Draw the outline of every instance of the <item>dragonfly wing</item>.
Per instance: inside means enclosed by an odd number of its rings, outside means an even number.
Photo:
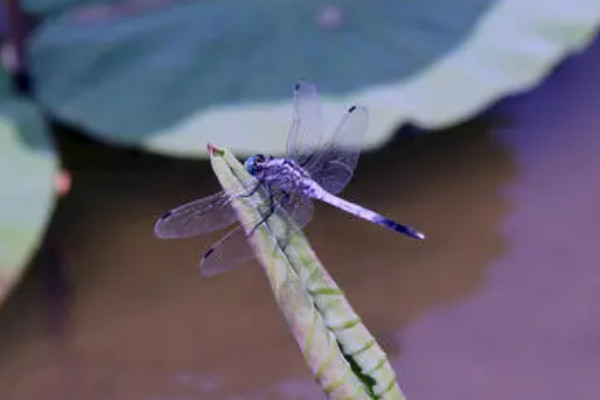
[[[212,245],[209,249],[202,257],[200,263],[200,272],[202,277],[211,277],[220,273],[228,271],[246,263],[254,258],[253,252],[248,242],[246,234],[240,225],[229,232],[217,242]]]
[[[298,191],[289,195],[287,199],[283,199],[279,200],[279,203],[299,226],[300,228],[306,226],[312,218],[313,208],[313,203],[310,197],[302,192]]]
[[[220,273],[225,272],[247,263],[254,258],[254,254],[248,242],[248,238],[242,227],[238,225],[217,242],[211,246],[209,250],[204,254],[200,262],[200,269],[202,277],[211,277]],[[284,195],[281,193],[277,193],[274,198],[275,206],[274,212],[281,208],[285,209],[288,214],[293,218],[300,227],[305,226],[311,219],[313,208],[312,200],[305,194],[299,192],[286,196],[287,200],[283,199]],[[259,219],[255,224],[262,223]]]
[[[166,213],[158,219],[155,225],[154,232],[157,237],[166,239],[177,238],[185,238],[222,229],[236,222],[237,218],[235,212],[230,203],[230,197],[226,192],[222,191],[212,195],[182,205]]]
[[[341,192],[351,179],[357,164],[363,139],[367,130],[368,120],[368,114],[366,108],[359,106],[352,106],[348,111],[336,130],[330,141],[305,165],[305,169],[310,173],[312,179],[327,191],[334,194]]]
[[[300,165],[304,165],[318,149],[322,141],[322,115],[316,88],[313,84],[306,82],[297,82],[294,92],[294,111],[292,125],[288,136],[287,147],[287,157],[296,160]]]

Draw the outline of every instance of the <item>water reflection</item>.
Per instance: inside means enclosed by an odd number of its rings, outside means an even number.
[[[508,248],[490,266],[483,289],[467,300],[432,312],[402,333],[402,356],[395,359],[408,393],[413,399],[537,399],[554,400],[569,398],[596,400],[600,393],[598,374],[600,367],[600,327],[597,310],[600,303],[600,248],[597,243],[600,236],[600,188],[597,177],[600,170],[600,120],[596,108],[600,101],[600,93],[591,83],[600,80],[600,41],[584,54],[566,63],[549,82],[531,94],[505,103],[497,110],[511,116],[513,123],[497,132],[498,138],[511,148],[519,167],[519,178],[508,186],[506,191],[514,204],[502,227]]]

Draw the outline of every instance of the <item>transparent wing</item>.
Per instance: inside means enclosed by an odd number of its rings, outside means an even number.
[[[287,147],[287,157],[295,160],[301,165],[305,164],[319,148],[322,142],[322,115],[319,102],[317,90],[313,84],[306,82],[298,82],[295,87],[294,94],[294,111],[292,125],[288,136]]]
[[[366,108],[359,106],[354,106],[349,108],[346,114],[331,139],[308,161],[304,167],[310,174],[312,179],[329,192],[333,194],[339,193],[349,182],[353,174],[357,164],[364,136],[367,130],[368,120],[368,114]]]
[[[313,210],[313,203],[310,197],[301,191],[297,191],[289,195],[288,199],[280,199],[279,202],[284,210],[292,217],[299,227],[304,227],[311,221]]]
[[[200,275],[207,278],[232,269],[246,263],[254,258],[253,252],[249,244],[245,233],[241,226],[239,225],[229,232],[217,242],[212,245],[209,249],[202,257],[200,261]]]
[[[231,198],[226,192],[222,191],[213,195],[202,198],[182,205],[166,213],[158,219],[155,225],[154,232],[157,237],[167,239],[189,237],[222,229],[234,223],[237,219],[235,212],[229,203]]]
[[[248,242],[247,236],[241,226],[237,226],[218,241],[212,245],[209,249],[202,257],[200,263],[200,272],[202,277],[210,277],[230,270],[245,264],[254,258],[254,254]],[[276,207],[275,212],[279,208],[285,209],[301,228],[310,221],[312,215],[313,205],[311,199],[302,193],[298,192],[286,197],[283,193],[277,193],[274,200]],[[257,224],[262,221],[256,221]]]

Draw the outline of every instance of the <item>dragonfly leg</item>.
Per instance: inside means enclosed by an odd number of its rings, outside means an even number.
[[[253,195],[257,192],[261,185],[261,184],[259,181],[254,188],[250,190],[251,191],[247,193],[242,195],[239,195],[236,197],[245,198],[249,197]]]
[[[269,194],[269,210],[266,215],[264,215],[261,219],[252,229],[249,234],[250,235],[254,233],[256,229],[266,221],[275,211],[275,204],[274,199],[273,192],[271,189],[270,185],[267,185],[266,188]]]

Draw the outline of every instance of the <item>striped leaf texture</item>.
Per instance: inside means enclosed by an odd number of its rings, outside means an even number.
[[[266,219],[264,223],[254,230],[256,224],[269,209],[265,194],[257,191],[253,196],[234,199],[233,204],[241,224],[249,235],[249,241],[268,278],[278,304],[288,323],[290,330],[303,353],[305,359],[315,379],[330,400],[370,399],[401,400],[405,399],[397,383],[395,374],[385,354],[351,306],[338,286],[325,269],[311,248],[304,234],[283,210],[278,210]],[[211,155],[212,166],[223,188],[230,193],[239,193],[252,179],[241,163],[226,150],[212,148]]]

